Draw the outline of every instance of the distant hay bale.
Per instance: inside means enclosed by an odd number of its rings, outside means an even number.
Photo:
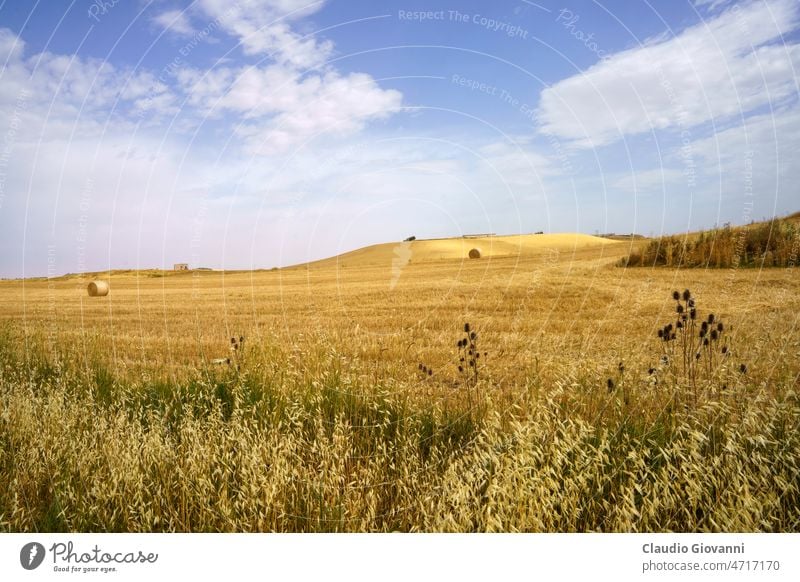
[[[99,280],[90,282],[87,289],[89,296],[93,297],[106,296],[109,294],[109,284],[105,281]]]
[[[481,258],[481,253],[480,249],[476,248],[472,248],[471,250],[470,248],[468,255],[470,259],[477,259]]]

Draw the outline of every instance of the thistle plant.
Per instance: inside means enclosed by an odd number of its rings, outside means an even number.
[[[457,342],[459,360],[458,367],[459,374],[471,385],[477,384],[479,377],[479,359],[481,355],[478,346],[478,333],[472,329],[469,323],[464,323],[464,337]]]
[[[234,365],[237,371],[240,369],[240,365],[243,361],[244,357],[244,348],[245,338],[243,334],[237,337],[233,335],[230,339],[230,350],[231,356],[227,360],[228,365]]]
[[[700,319],[696,300],[688,288],[682,292],[673,291],[672,298],[675,302],[676,319],[658,330],[657,337],[661,340],[662,352],[662,363],[666,363],[671,370],[692,386],[695,404],[698,396],[698,382],[702,373],[706,381],[712,380],[723,359],[729,357],[730,351],[727,341],[725,324],[712,312],[704,319]],[[681,366],[678,370],[675,362],[680,356]]]

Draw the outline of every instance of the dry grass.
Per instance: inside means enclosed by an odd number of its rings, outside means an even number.
[[[113,290],[107,298],[88,299],[81,278],[0,283],[0,528],[7,530],[146,531],[512,531],[796,531],[800,529],[800,406],[798,402],[800,282],[795,269],[725,270],[619,269],[612,264],[629,251],[628,243],[540,245],[514,255],[491,254],[479,262],[416,252],[416,240],[408,264],[392,263],[392,248],[304,267],[257,273],[105,274]],[[731,351],[693,385],[660,362],[663,349],[655,333],[674,317],[673,289],[691,288],[702,312],[714,311],[724,322]],[[479,333],[480,377],[458,373],[460,346],[466,321]]]
[[[726,227],[679,236],[667,236],[651,240],[621,260],[621,264],[629,266],[710,267],[724,268],[755,267],[795,267],[800,249],[800,229],[796,215],[738,227]]]

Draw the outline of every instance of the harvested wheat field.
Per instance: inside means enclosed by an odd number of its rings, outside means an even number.
[[[369,265],[386,267],[397,253],[399,247],[407,246],[410,251],[409,262],[430,262],[438,260],[458,260],[468,258],[470,249],[480,248],[480,255],[484,257],[525,259],[556,252],[572,254],[589,251],[593,253],[604,246],[619,247],[615,241],[585,234],[569,233],[565,234],[468,237],[427,240],[417,240],[405,243],[387,243],[368,247],[316,262],[311,266],[326,266],[333,262],[340,267],[354,266],[361,267]]]
[[[800,332],[800,281],[795,268],[686,269],[618,266],[632,244],[581,234],[428,240],[378,245],[307,265],[259,272],[113,272],[96,274],[111,285],[108,297],[87,297],[86,286],[95,276],[0,282],[0,398],[0,529],[19,531],[800,531]],[[467,258],[474,247],[481,248],[481,260]]]

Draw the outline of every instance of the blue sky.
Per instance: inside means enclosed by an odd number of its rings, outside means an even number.
[[[267,268],[321,258],[373,243],[476,232],[510,233],[543,231],[670,233],[785,214],[800,209],[798,69],[800,62],[800,5],[794,0],[714,0],[633,2],[417,1],[195,0],[31,2],[0,0],[0,277],[39,276],[117,268],[170,267],[174,261],[217,268]]]

